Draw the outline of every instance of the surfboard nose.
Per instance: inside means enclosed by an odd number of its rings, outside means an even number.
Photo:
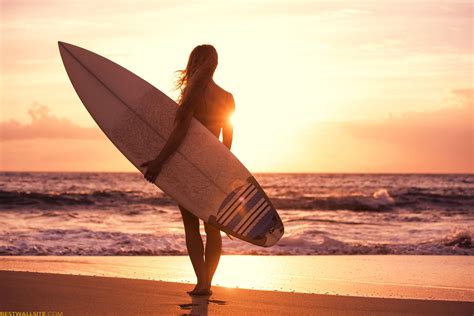
[[[81,48],[72,44],[66,42],[60,41],[58,41],[58,45],[60,52],[64,52],[65,51],[71,52],[71,50],[85,50]]]
[[[70,44],[62,41],[58,41],[58,46],[60,53],[61,57],[63,60],[64,63],[64,53],[67,52],[67,48],[73,46]]]
[[[61,46],[61,45],[68,46],[73,46],[75,45],[62,41],[58,41],[58,45]]]

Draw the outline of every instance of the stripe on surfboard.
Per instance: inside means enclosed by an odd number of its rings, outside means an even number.
[[[242,186],[238,191],[234,193],[232,197],[229,201],[228,200],[224,206],[222,206],[221,211],[230,206],[235,200],[236,199],[252,184],[249,183],[247,184]]]
[[[271,219],[273,215],[271,211],[269,211],[264,214],[250,229],[247,234],[247,236],[253,238],[263,233],[267,232],[271,225]]]
[[[246,193],[241,196],[227,211],[226,214],[221,215],[221,221],[224,222],[228,220],[231,215],[235,213],[235,211],[245,204],[248,198],[253,196],[256,192],[256,188],[252,187],[251,189],[246,191]]]
[[[260,214],[251,221],[244,230],[242,234],[242,235],[246,235],[259,221],[262,217],[266,215],[271,209],[271,208],[268,204],[260,213]]]
[[[249,195],[254,189],[253,186],[249,186],[228,208],[223,212],[222,211],[218,217],[221,221],[226,219],[228,214],[231,214],[234,208],[241,203],[242,199],[243,199]]]
[[[239,229],[240,230],[242,235],[243,235],[246,230],[251,223],[261,214],[268,205],[267,203],[262,203],[262,204],[250,217],[246,219],[246,223],[242,225]]]
[[[262,197],[254,206],[242,219],[235,228],[236,233],[240,233],[240,230],[253,215],[255,215],[255,213],[262,205],[266,204],[265,198]]]
[[[226,218],[223,218],[223,222],[222,220],[223,225],[227,225],[230,220],[234,217],[233,215],[244,207],[244,210],[247,204],[258,192],[258,190],[254,187],[252,191],[243,198],[240,202],[235,205],[234,205],[233,209],[231,208]]]
[[[246,192],[248,188],[252,186],[253,185],[249,183],[241,188],[232,198],[220,211],[219,217],[220,217],[226,212],[228,208],[232,206],[235,201],[239,198]]]

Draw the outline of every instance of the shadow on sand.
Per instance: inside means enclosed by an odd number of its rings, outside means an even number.
[[[189,314],[181,314],[184,315],[208,315],[208,305],[210,304],[225,305],[228,303],[226,301],[220,300],[210,299],[210,296],[191,296],[191,303],[179,304],[177,305],[183,310],[189,310]]]

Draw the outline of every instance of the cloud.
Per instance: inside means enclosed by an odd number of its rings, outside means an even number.
[[[29,139],[0,143],[0,170],[5,171],[107,171],[131,171],[136,172],[135,168],[119,151],[110,141],[85,139],[50,139],[39,140]]]
[[[0,141],[9,141],[33,139],[43,138],[52,139],[103,139],[104,137],[98,128],[88,128],[79,126],[64,118],[58,118],[49,114],[49,110],[47,106],[36,103],[27,111],[31,118],[31,122],[27,124],[23,124],[17,121],[13,120],[5,122],[0,122]]]
[[[452,105],[447,107],[427,112],[410,111],[396,117],[392,117],[378,121],[364,121],[343,123],[342,127],[353,136],[375,142],[394,145],[400,151],[404,153],[406,158],[420,165],[429,165],[435,167],[446,166],[450,164],[457,167],[456,169],[474,171],[474,93],[474,89],[460,89],[452,91]]]

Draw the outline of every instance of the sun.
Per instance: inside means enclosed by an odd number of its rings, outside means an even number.
[[[232,126],[234,126],[236,121],[236,118],[235,113],[231,114],[229,117],[229,121]]]

